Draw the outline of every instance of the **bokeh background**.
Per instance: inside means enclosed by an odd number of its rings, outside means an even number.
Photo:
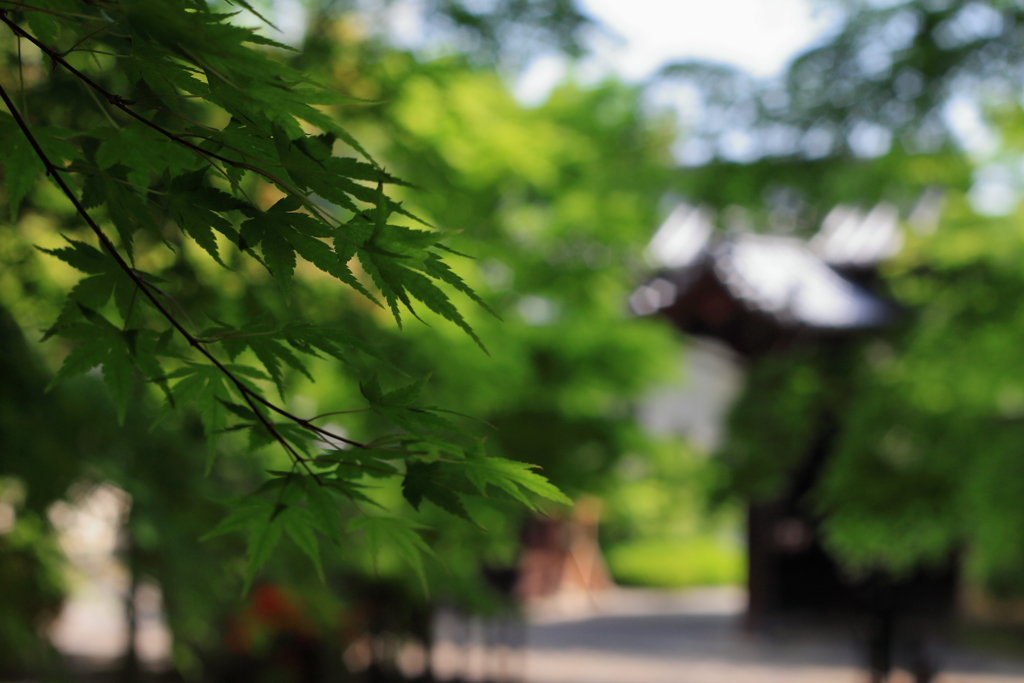
[[[238,596],[244,565],[241,540],[228,535],[200,543],[232,497],[254,489],[282,457],[266,450],[257,461],[233,457],[230,438],[209,477],[197,416],[184,412],[161,417],[160,398],[141,389],[122,427],[95,375],[45,389],[69,347],[40,339],[77,275],[34,247],[54,248],[77,229],[71,206],[44,180],[16,207],[0,187],[0,641],[0,676],[12,679],[395,680],[418,677],[508,680],[775,680],[763,671],[703,671],[686,658],[644,669],[638,661],[589,673],[548,653],[547,670],[523,669],[522,646],[601,651],[601,633],[557,631],[550,625],[612,614],[684,613],[717,644],[787,632],[809,654],[773,661],[776,645],[721,650],[721,662],[768,661],[790,681],[803,666],[816,681],[884,675],[892,664],[919,681],[953,665],[981,680],[1013,680],[1024,620],[1024,188],[1024,8],[1008,0],[734,0],[720,2],[573,0],[281,0],[256,4],[301,53],[283,56],[315,78],[363,101],[334,112],[388,170],[413,184],[398,197],[431,223],[455,232],[450,246],[475,257],[456,266],[504,320],[464,310],[491,355],[439,318],[398,330],[387,317],[308,270],[294,296],[314,320],[340,321],[415,374],[429,373],[434,403],[476,417],[496,454],[533,463],[579,504],[535,519],[516,509],[474,511],[479,529],[426,504],[417,515],[394,486],[376,485],[373,499],[420,522],[443,563],[428,564],[430,594],[396,555],[374,564],[359,542],[332,551],[323,584],[293,546],[280,550],[249,597]],[[35,111],[56,107],[71,129],[99,115],[88,95],[48,69],[38,52],[0,34],[0,81]],[[284,307],[267,276],[215,268],[201,252],[186,254],[199,268],[179,271],[185,305],[252,316]],[[294,410],[306,414],[359,397],[355,381],[325,362],[308,378],[287,376]],[[670,625],[607,623],[608,633],[633,629],[666,652],[688,651]],[[140,244],[139,261],[175,273],[177,257],[157,244]],[[376,426],[360,414],[338,416],[333,428],[357,436]],[[4,167],[4,189],[17,182],[17,169]],[[271,187],[257,187],[267,205],[277,198]]]

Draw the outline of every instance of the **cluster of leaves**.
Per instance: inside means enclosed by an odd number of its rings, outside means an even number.
[[[29,117],[0,82],[0,94],[10,114],[0,114],[0,144],[8,205],[13,219],[26,195],[44,173],[60,189],[92,236],[46,252],[85,274],[69,293],[59,317],[45,334],[69,340],[74,346],[53,381],[58,382],[99,367],[122,416],[142,385],[157,387],[169,408],[195,406],[207,434],[209,470],[224,434],[247,431],[250,451],[275,443],[289,455],[291,468],[275,472],[259,491],[238,501],[232,513],[211,534],[245,530],[248,540],[247,586],[284,532],[319,566],[319,538],[342,543],[338,502],[348,499],[360,510],[374,502],[363,493],[362,477],[402,478],[405,497],[416,507],[424,498],[457,516],[469,518],[459,496],[499,492],[532,507],[532,494],[567,504],[565,495],[525,464],[492,457],[440,409],[419,404],[425,379],[385,392],[372,367],[390,367],[372,346],[339,327],[296,321],[218,321],[203,330],[194,324],[166,272],[143,266],[136,245],[164,243],[187,268],[197,267],[186,245],[194,242],[213,263],[241,272],[249,261],[270,274],[286,298],[302,259],[389,312],[401,326],[401,306],[415,316],[417,302],[458,326],[483,345],[439,282],[487,306],[445,262],[444,232],[395,224],[395,218],[419,221],[384,191],[403,182],[383,170],[329,113],[329,107],[353,102],[313,81],[268,51],[291,49],[212,10],[206,2],[42,0],[31,3],[2,0],[0,19],[14,37],[37,48],[53,76],[88,92],[102,117],[87,129],[66,128],[39,115]],[[303,418],[267,397],[270,385],[284,398],[286,369],[310,375],[307,358],[338,358],[362,375],[363,405],[348,410],[373,412],[387,427],[377,440],[359,442],[316,424],[324,415]],[[349,531],[362,530],[371,547],[390,545],[420,571],[420,554],[428,549],[413,524],[377,512],[348,522]],[[281,197],[270,206],[253,198],[256,191]],[[347,146],[360,157],[335,157],[335,149]],[[98,56],[114,60],[103,69]]]

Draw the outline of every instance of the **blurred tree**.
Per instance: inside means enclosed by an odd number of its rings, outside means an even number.
[[[904,318],[893,330],[842,348],[802,349],[764,359],[752,371],[746,393],[733,412],[731,437],[721,453],[731,492],[754,502],[779,495],[797,460],[807,452],[825,412],[839,420],[831,459],[804,505],[821,517],[825,542],[852,572],[881,569],[901,575],[967,548],[973,577],[1003,591],[1024,589],[1024,544],[1020,543],[1019,434],[1020,389],[1013,370],[1020,366],[1021,216],[1016,200],[1021,186],[1015,168],[1021,157],[1020,71],[1024,63],[1020,40],[1024,12],[1010,2],[918,2],[887,4],[844,2],[845,19],[833,37],[795,60],[782,81],[764,84],[724,68],[687,64],[665,69],[664,78],[701,86],[712,124],[693,137],[720,158],[679,174],[679,193],[720,210],[723,217],[761,230],[809,236],[840,202],[866,210],[883,200],[900,208],[907,245],[870,285],[903,305]]]

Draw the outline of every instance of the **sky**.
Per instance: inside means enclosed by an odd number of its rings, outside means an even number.
[[[825,36],[835,21],[835,17],[815,8],[810,0],[580,0],[580,8],[617,36],[596,39],[593,61],[581,66],[595,75],[610,71],[628,81],[641,81],[654,74],[658,68],[673,61],[697,58],[719,61],[739,67],[758,77],[777,76],[793,57]],[[538,56],[527,68],[516,84],[516,96],[526,104],[539,103],[566,72],[565,58],[551,54]]]
[[[645,80],[665,64],[684,59],[707,59],[734,65],[758,77],[778,76],[793,57],[823,38],[836,23],[837,16],[813,0],[576,0],[579,8],[605,28],[604,32],[595,32],[592,55],[576,67],[577,78],[598,80],[611,72],[630,83]],[[422,0],[356,0],[356,4],[374,12],[380,12],[392,41],[407,48],[423,47],[425,39]],[[515,94],[525,105],[539,104],[568,71],[567,59],[554,52],[537,56],[515,83]],[[274,18],[286,42],[299,42],[308,16],[301,0],[272,0]]]
[[[779,74],[793,57],[825,36],[836,23],[836,14],[823,10],[816,0],[576,0],[578,7],[607,30],[595,33],[591,56],[576,66],[577,78],[597,80],[612,73],[629,82],[642,81],[671,61],[697,58],[729,63],[761,78]],[[423,0],[356,0],[356,4],[382,21],[393,44],[412,49],[422,48],[430,39],[425,31]],[[525,104],[537,104],[544,100],[551,88],[565,76],[568,66],[566,58],[553,52],[536,56],[515,85],[516,96]],[[276,22],[283,32],[285,41],[301,39],[307,15],[300,0],[272,0]]]
[[[584,11],[624,38],[625,43],[615,54],[609,55],[618,73],[629,80],[643,79],[664,63],[677,59],[699,57],[736,65],[757,76],[776,75],[795,53],[810,44],[831,26],[828,15],[815,11],[809,0],[585,0],[579,4]]]

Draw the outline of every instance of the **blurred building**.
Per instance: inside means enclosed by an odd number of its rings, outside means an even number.
[[[686,350],[686,384],[654,393],[641,416],[652,431],[676,431],[710,454],[718,447],[729,408],[742,390],[745,369],[770,354],[781,354],[807,344],[842,344],[884,328],[898,319],[898,307],[870,292],[869,284],[877,277],[877,265],[903,246],[896,209],[882,203],[866,214],[841,205],[831,212],[813,239],[745,233],[716,234],[707,211],[683,205],[676,209],[659,229],[649,245],[648,258],[657,275],[634,292],[629,303],[636,315],[662,314],[694,340]],[[821,426],[808,452],[801,455],[778,499],[748,506],[748,623],[755,627],[776,616],[798,613],[945,613],[953,608],[956,571],[954,564],[898,582],[885,579],[847,580],[818,540],[817,521],[803,503],[828,459],[841,415]]]

